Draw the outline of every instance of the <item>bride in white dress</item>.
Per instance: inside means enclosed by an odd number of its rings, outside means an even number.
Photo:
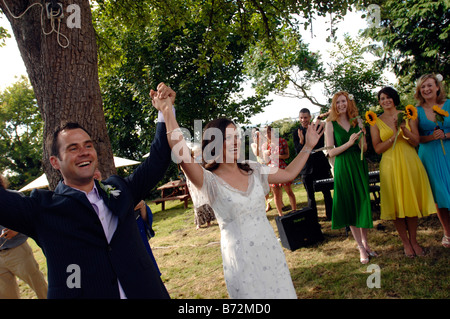
[[[180,162],[186,176],[195,206],[209,204],[214,210],[221,232],[221,248],[225,281],[230,298],[249,299],[279,299],[297,298],[284,253],[266,216],[265,207],[265,196],[269,190],[269,183],[281,183],[293,180],[299,173],[306,162],[313,148],[323,133],[323,126],[314,124],[310,125],[307,132],[307,143],[302,151],[286,169],[271,168],[255,162],[238,163],[240,144],[239,134],[233,122],[227,119],[218,119],[210,122],[204,129],[212,128],[220,130],[223,138],[223,149],[211,153],[215,159],[204,166],[195,162],[187,148],[180,132],[172,108],[176,93],[161,82],[157,92],[151,90],[152,103],[164,116],[169,144]],[[202,150],[208,149],[208,144],[219,141],[204,139]]]

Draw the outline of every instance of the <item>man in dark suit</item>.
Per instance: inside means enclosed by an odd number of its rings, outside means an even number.
[[[313,185],[314,181],[322,179],[331,178],[330,165],[325,155],[321,150],[310,155],[304,167],[300,173],[302,177],[302,181],[307,192],[308,200],[308,206],[309,206],[317,211],[316,206],[314,186]],[[311,121],[311,115],[309,109],[306,108],[302,108],[299,113],[299,119],[301,126],[293,131],[293,138],[294,144],[297,154],[300,152],[305,144],[306,131]],[[327,219],[331,220],[332,204],[332,199],[330,190],[324,190],[323,193],[325,204]],[[322,136],[314,148],[315,149],[324,147],[324,136]]]
[[[168,293],[141,239],[135,219],[134,208],[162,178],[169,164],[171,152],[167,141],[165,124],[159,121],[156,128],[156,134],[151,146],[150,156],[127,178],[112,176],[100,183],[93,178],[97,162],[97,154],[89,133],[77,124],[69,124],[56,131],[52,140],[50,161],[53,167],[61,172],[63,179],[57,186],[54,192],[45,190],[34,190],[29,197],[2,189],[0,189],[0,224],[32,237],[42,249],[47,259],[48,275],[48,298],[169,298]],[[161,96],[170,97],[173,103],[175,99],[175,92],[164,85],[160,91]]]

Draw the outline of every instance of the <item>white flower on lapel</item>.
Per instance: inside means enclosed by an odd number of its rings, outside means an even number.
[[[114,198],[118,197],[120,194],[121,190],[119,190],[115,189],[115,187],[111,185],[106,185],[104,184],[100,181],[98,181],[100,186],[105,192],[107,195],[109,199],[112,194]]]
[[[112,194],[114,198],[118,197],[120,194],[121,190],[117,190],[113,189],[110,191],[110,194]]]

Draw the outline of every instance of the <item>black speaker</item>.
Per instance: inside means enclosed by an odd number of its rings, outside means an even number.
[[[320,228],[320,224],[318,223],[316,210],[309,207],[302,208],[304,209],[294,211],[283,216],[276,216],[276,223],[281,241],[282,246],[293,251],[301,247],[309,246],[324,240],[324,238]]]

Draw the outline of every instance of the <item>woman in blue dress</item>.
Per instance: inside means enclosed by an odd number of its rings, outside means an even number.
[[[450,109],[450,101],[447,97],[442,81],[442,76],[433,74],[425,74],[418,80],[414,97],[418,102],[418,111],[420,142],[419,151],[419,156],[425,166],[430,182],[435,202],[437,206],[439,218],[444,230],[444,235],[442,241],[442,245],[447,248],[450,248],[450,218],[449,214],[450,202],[450,116],[448,116]],[[439,121],[437,116],[440,112],[444,121]]]

